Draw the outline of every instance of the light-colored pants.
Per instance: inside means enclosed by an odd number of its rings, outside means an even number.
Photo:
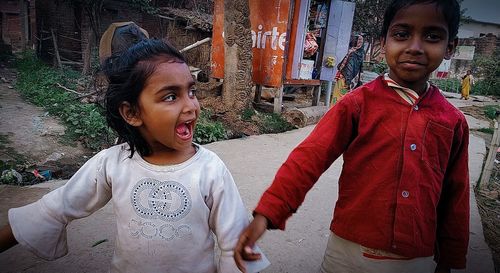
[[[378,259],[370,258],[363,256],[362,246],[353,242],[340,238],[331,232],[320,271],[322,273],[433,273],[436,266],[432,256],[428,257],[416,258],[408,260]]]

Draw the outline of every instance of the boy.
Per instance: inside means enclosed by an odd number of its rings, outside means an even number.
[[[330,228],[331,233],[320,272],[449,272],[451,268],[464,268],[468,242],[469,212],[468,145],[468,127],[464,116],[441,95],[438,88],[428,83],[429,74],[436,69],[444,58],[449,59],[455,49],[460,9],[456,0],[395,0],[386,10],[382,34],[382,46],[391,72],[349,93],[326,114],[307,138],[294,149],[277,173],[272,184],[263,195],[254,212],[255,218],[240,236],[235,252],[235,260],[243,271],[242,260],[254,260],[260,257],[249,249],[268,228],[284,229],[286,220],[297,210],[308,192],[323,172],[343,153],[344,164],[339,181],[339,194]]]

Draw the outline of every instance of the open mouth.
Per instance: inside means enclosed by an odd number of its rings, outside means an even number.
[[[189,140],[192,138],[193,134],[193,121],[188,121],[178,124],[176,127],[176,132],[177,136],[183,140]]]

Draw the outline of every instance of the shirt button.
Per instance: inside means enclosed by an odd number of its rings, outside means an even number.
[[[418,105],[415,105],[414,108],[415,111],[418,111],[419,109]]]
[[[402,190],[402,195],[404,198],[408,198],[409,196],[409,192],[405,190],[403,192]]]
[[[417,145],[415,144],[411,144],[410,147],[411,151],[415,151],[417,147]]]

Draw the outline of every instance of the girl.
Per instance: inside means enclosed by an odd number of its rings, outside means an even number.
[[[66,226],[74,219],[86,217],[112,200],[117,222],[117,234],[115,250],[111,265],[111,272],[216,272],[213,232],[216,236],[221,253],[218,266],[219,272],[239,272],[232,258],[232,252],[239,234],[248,223],[247,213],[230,173],[219,157],[212,152],[192,142],[195,127],[200,111],[200,106],[195,94],[195,84],[184,58],[176,49],[161,40],[143,40],[121,54],[110,57],[105,63],[104,70],[109,79],[109,86],[106,96],[106,115],[108,123],[125,142],[100,152],[92,158],[62,187],[49,193],[36,203],[9,210],[9,224],[0,231],[0,252],[18,243],[27,247],[41,257],[50,260],[64,256],[67,252]],[[254,264],[256,271],[265,267],[266,263]]]

